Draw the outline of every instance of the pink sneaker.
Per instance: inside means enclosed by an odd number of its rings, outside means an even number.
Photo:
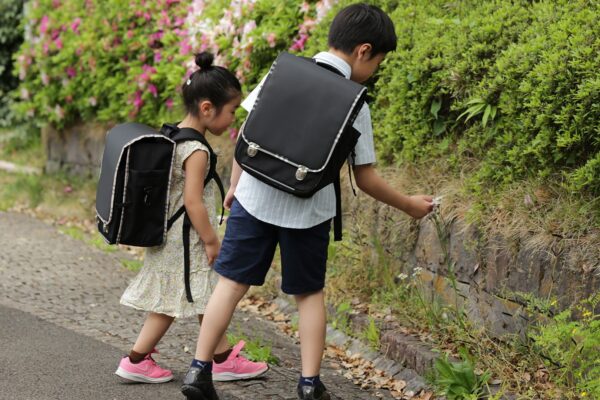
[[[159,367],[151,356],[151,354],[159,352],[155,349],[142,360],[142,361],[136,364],[131,362],[128,356],[122,358],[116,371],[115,374],[127,380],[131,381],[147,383],[162,383],[167,382],[173,379],[172,371]]]
[[[248,379],[260,376],[266,372],[269,368],[267,364],[263,362],[253,362],[240,355],[240,351],[244,347],[245,343],[242,339],[232,350],[226,361],[222,363],[213,363],[212,377],[213,381],[228,381]]]

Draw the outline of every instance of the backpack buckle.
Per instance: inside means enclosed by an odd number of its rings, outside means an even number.
[[[306,167],[302,166],[301,166],[297,169],[295,176],[298,181],[300,181],[304,180],[308,172],[308,170]]]
[[[250,157],[255,157],[258,152],[259,147],[260,146],[255,143],[249,143],[249,145],[247,149],[247,155]]]

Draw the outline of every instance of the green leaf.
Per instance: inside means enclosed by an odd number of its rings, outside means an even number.
[[[446,121],[439,119],[438,119],[434,122],[433,127],[433,132],[434,136],[439,136],[446,131]]]
[[[441,108],[441,102],[438,98],[431,103],[430,112],[434,117],[437,121],[438,117],[438,113]]]
[[[492,107],[491,105],[487,105],[485,108],[485,109],[482,120],[483,127],[486,127],[488,119],[490,115]]]

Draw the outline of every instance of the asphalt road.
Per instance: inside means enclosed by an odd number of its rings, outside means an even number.
[[[142,399],[184,399],[179,390],[181,378],[165,384],[133,384],[121,382],[119,377],[113,374],[116,368],[115,361],[123,354],[119,349],[88,337],[60,327],[27,313],[0,305],[0,400],[91,399],[125,399],[129,400]]]

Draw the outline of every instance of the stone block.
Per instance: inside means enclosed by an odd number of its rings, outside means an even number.
[[[42,142],[45,149],[47,158],[46,167],[46,172],[56,172],[61,170],[71,174],[85,176],[97,176],[101,163],[105,140],[106,133],[111,126],[107,124],[93,123],[79,123],[69,127],[58,130],[49,125],[42,128]]]
[[[479,234],[473,225],[466,225],[460,222],[453,222],[450,229],[449,247],[448,249],[451,262],[453,263],[455,276],[457,280],[463,283],[469,283],[474,281],[474,277],[479,273],[480,261],[477,253],[480,239]],[[442,269],[441,273],[448,275],[448,269],[447,266]]]
[[[433,365],[434,361],[438,358],[438,354],[433,352],[425,345],[416,338],[398,332],[388,331],[383,334],[381,338],[382,349],[388,358],[396,361],[409,368],[414,369],[417,373],[422,374],[426,373]]]
[[[416,266],[430,271],[436,273],[444,264],[446,259],[443,253],[436,229],[432,221],[425,221],[420,224],[419,233],[415,247],[415,256]]]

